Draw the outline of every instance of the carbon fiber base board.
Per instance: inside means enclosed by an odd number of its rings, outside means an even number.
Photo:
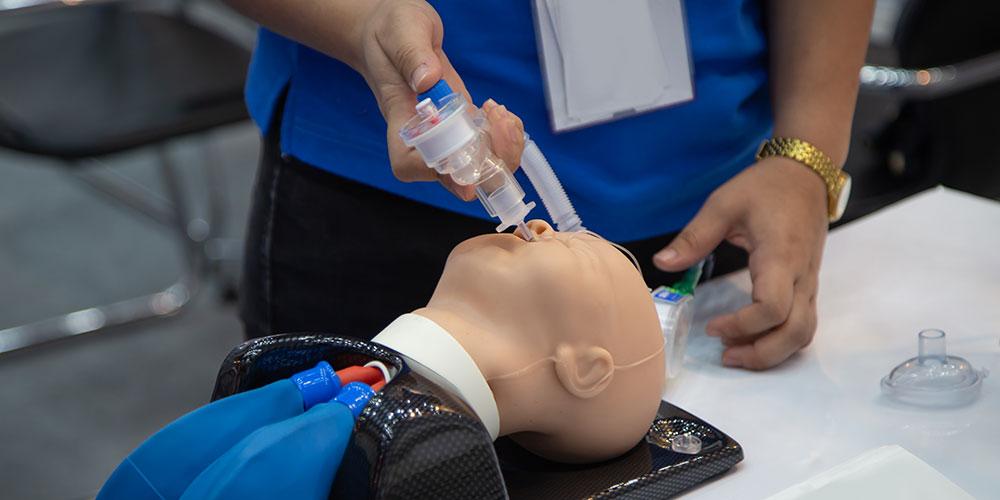
[[[725,472],[743,459],[742,448],[730,437],[684,410],[663,402],[645,440],[623,456],[607,462],[582,466],[559,464],[536,457],[505,438],[491,444],[488,433],[471,409],[448,391],[413,372],[396,352],[376,344],[331,335],[306,333],[277,335],[247,341],[233,350],[220,367],[212,400],[259,387],[315,365],[320,360],[328,361],[337,369],[379,359],[398,372],[394,379],[370,401],[358,419],[329,498],[424,499],[488,499],[581,498],[658,499],[677,495]],[[677,434],[692,434],[701,438],[702,450],[692,456],[671,451],[670,439]]]
[[[661,402],[657,418],[647,434],[645,440],[624,456],[602,463],[582,466],[559,464],[542,459],[525,451],[508,439],[497,440],[496,447],[507,491],[512,500],[568,498],[627,499],[660,499],[678,495],[726,472],[743,459],[743,450],[737,442],[714,427],[691,414],[666,402]],[[671,451],[670,441],[673,436],[688,433],[699,437],[702,442],[702,451],[694,456]]]

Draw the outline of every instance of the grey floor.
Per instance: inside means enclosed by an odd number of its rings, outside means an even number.
[[[149,434],[188,411],[208,401],[218,366],[228,350],[243,339],[235,307],[222,301],[217,290],[208,287],[176,318],[85,335],[0,356],[0,499],[71,499],[92,497],[119,461]],[[95,195],[56,164],[20,155],[0,152],[0,328],[151,291],[171,283],[181,268],[177,248],[167,232]],[[204,141],[211,145],[223,165],[229,210],[225,236],[241,239],[258,151],[257,133],[249,123],[218,130],[208,136],[178,141],[171,147],[194,201],[207,199],[200,169]],[[145,151],[110,159],[106,166],[158,190],[154,152]]]

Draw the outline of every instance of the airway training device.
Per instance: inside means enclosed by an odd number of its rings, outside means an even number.
[[[249,340],[231,352],[221,367],[212,399],[222,402],[240,397],[233,394],[251,391],[287,377],[290,371],[308,368],[322,359],[334,367],[380,362],[392,379],[377,393],[356,420],[340,466],[328,465],[336,476],[323,494],[313,498],[340,498],[460,498],[521,500],[557,498],[658,499],[673,497],[725,473],[744,458],[741,446],[725,433],[688,412],[663,401],[642,441],[618,458],[594,464],[559,464],[535,456],[504,436],[495,442],[475,412],[457,394],[413,369],[413,364],[394,350],[372,342],[320,334],[285,334]],[[282,479],[297,484],[314,477],[283,467],[257,474],[254,485],[283,484]],[[324,443],[321,438],[308,442],[307,451]],[[312,460],[307,463],[322,471],[322,463]],[[566,425],[573,425],[573,416],[566,416]],[[317,427],[315,432],[326,432],[327,427]],[[343,373],[337,372],[343,382],[348,382]]]
[[[536,206],[534,202],[524,203],[525,193],[505,163],[492,152],[488,132],[489,124],[482,112],[469,106],[463,96],[455,93],[443,78],[427,91],[417,96],[416,115],[403,126],[399,133],[405,144],[416,149],[426,164],[440,174],[450,176],[460,186],[474,185],[477,196],[491,217],[499,218],[498,233],[514,226],[522,238],[530,242],[534,236],[526,227],[525,220],[530,211]],[[660,287],[652,292],[664,336],[670,377],[677,377],[682,364],[693,313],[693,294],[703,266],[703,262],[689,269],[683,280],[672,287]],[[585,231],[580,218],[551,167],[536,144],[525,133],[525,146],[521,160],[521,167],[538,194],[557,230],[561,232]]]
[[[491,217],[499,218],[498,233],[512,226],[518,228],[522,237],[529,241],[533,238],[524,221],[536,203],[524,201],[525,194],[506,164],[492,152],[488,134],[488,122],[479,110],[471,110],[463,97],[454,93],[445,81],[441,79],[431,89],[417,96],[416,115],[399,130],[404,143],[416,149],[427,165],[442,175],[449,175],[458,185],[475,186],[477,196]],[[559,231],[578,231],[583,227],[561,185],[537,146],[526,136],[525,150],[522,159],[524,171],[535,188]]]

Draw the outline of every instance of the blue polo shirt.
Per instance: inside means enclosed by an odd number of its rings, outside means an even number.
[[[713,190],[751,163],[757,146],[771,131],[771,117],[767,78],[767,59],[760,4],[755,0],[685,1],[694,77],[695,100],[664,109],[582,129],[555,134],[550,130],[531,9],[531,0],[432,0],[445,26],[444,49],[477,104],[491,97],[519,115],[564,185],[585,226],[615,241],[629,241],[675,231],[684,226]],[[315,167],[414,200],[487,220],[487,214],[478,202],[461,202],[436,183],[402,183],[394,178],[388,162],[385,122],[364,79],[342,62],[262,28],[250,69],[245,95],[251,116],[266,134],[281,93],[287,88],[287,99],[280,122],[281,151]],[[539,199],[521,173],[517,175],[530,200]],[[545,215],[540,203],[532,217]]]

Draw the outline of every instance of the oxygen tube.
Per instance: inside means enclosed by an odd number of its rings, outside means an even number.
[[[525,146],[521,161],[521,166],[543,203],[558,231],[563,232],[581,231],[585,229],[570,200],[550,165],[536,144],[525,133]]]

